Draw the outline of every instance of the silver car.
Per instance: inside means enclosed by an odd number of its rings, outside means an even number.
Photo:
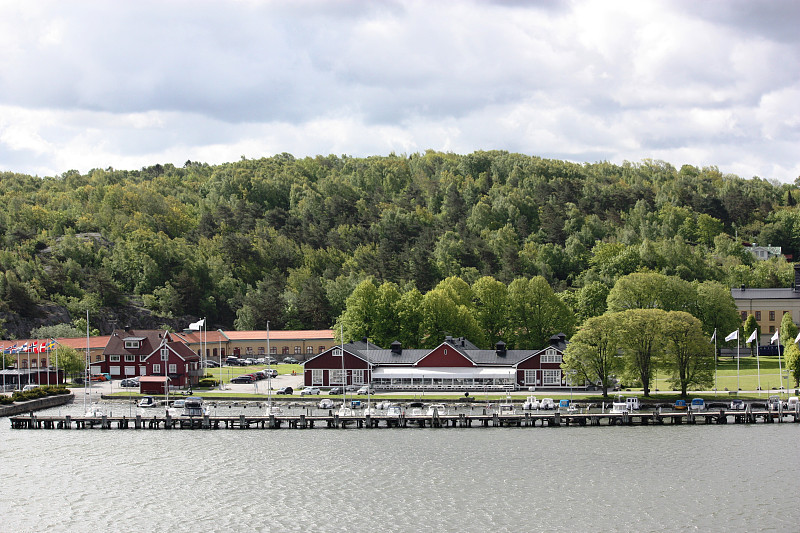
[[[318,395],[322,392],[321,391],[318,387],[306,387],[300,391],[301,396],[302,395]]]

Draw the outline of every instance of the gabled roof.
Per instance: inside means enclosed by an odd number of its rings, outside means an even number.
[[[192,330],[193,331],[186,331],[173,333],[172,336],[183,339],[188,344],[201,344],[203,341],[210,345],[219,343],[220,342],[226,342],[229,340],[224,333],[218,330],[209,330],[205,332],[196,331]]]
[[[791,288],[734,288],[730,290],[734,300],[745,299],[800,299],[800,291],[796,291]]]
[[[160,330],[115,330],[110,337],[107,345],[103,352],[104,355],[123,355],[127,354],[140,355],[148,355],[154,351],[156,347],[160,346],[162,339],[166,336],[167,340],[171,340],[168,332]],[[125,348],[125,340],[135,340],[140,343],[139,348]]]
[[[159,354],[161,346],[166,346],[169,350],[185,361],[199,361],[200,357],[181,340],[170,341],[165,339],[151,352],[147,355],[146,359],[148,359],[155,354]]]

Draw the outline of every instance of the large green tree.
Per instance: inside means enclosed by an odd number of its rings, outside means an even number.
[[[555,295],[552,289],[543,277],[537,276],[530,279],[519,278],[511,282],[508,288],[507,324],[509,328],[507,344],[522,348],[531,348],[544,346],[552,335],[562,332],[569,336],[574,328],[574,316],[570,309]]]
[[[625,362],[625,369],[627,378],[633,378],[640,382],[644,392],[644,396],[650,396],[650,383],[664,350],[665,338],[664,329],[668,313],[659,309],[629,309],[619,314],[616,324],[616,328],[620,346]]]
[[[604,396],[608,396],[608,389],[614,385],[614,376],[623,369],[622,359],[618,356],[619,336],[617,331],[619,315],[608,313],[600,316],[591,318],[585,322],[572,338],[567,346],[561,368],[568,373],[574,373],[578,381],[583,381],[600,386]]]
[[[680,390],[681,396],[686,397],[689,386],[710,386],[713,382],[713,370],[714,366],[713,347],[708,341],[702,330],[702,325],[700,321],[688,313],[680,311],[667,312],[663,326],[665,361],[666,369],[671,372],[670,382]]]

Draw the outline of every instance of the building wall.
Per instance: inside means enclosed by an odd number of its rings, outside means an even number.
[[[320,386],[325,387],[342,385],[341,380],[331,379],[335,375],[341,374],[343,364],[342,357],[332,355],[335,349],[331,349],[327,352],[306,363],[304,369],[304,386]],[[346,384],[358,384],[367,383],[371,380],[370,365],[362,359],[345,352],[344,357],[344,365],[346,376]],[[358,379],[354,379],[354,372],[359,374]]]
[[[797,324],[800,320],[800,299],[753,299],[735,298],[737,309],[743,322],[749,314],[754,315],[761,329],[762,337],[771,336],[779,327],[784,313],[789,312],[794,323]]]

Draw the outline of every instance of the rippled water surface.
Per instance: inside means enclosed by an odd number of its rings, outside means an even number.
[[[385,531],[798,531],[800,527],[800,424],[706,426],[513,428],[246,430],[11,430],[7,419],[0,419],[1,531]]]

